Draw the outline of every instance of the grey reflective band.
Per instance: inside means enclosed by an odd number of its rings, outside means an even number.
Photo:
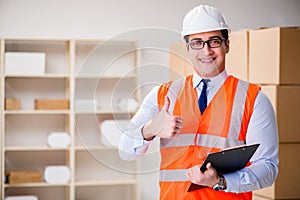
[[[169,96],[170,104],[169,109],[169,113],[173,113],[176,100],[180,90],[182,87],[184,83],[185,79],[186,78],[182,78],[180,79],[179,79],[173,82],[170,87],[167,93],[168,98]]]
[[[187,170],[185,169],[178,169],[176,170],[160,170],[160,175],[159,180],[165,182],[184,181],[189,181],[188,177],[186,176]]]
[[[228,134],[228,138],[234,139],[238,139],[242,123],[247,95],[249,85],[250,84],[244,81],[240,80],[239,81],[237,86],[236,93],[234,99],[232,111],[231,116],[229,129]]]
[[[161,138],[160,141],[160,146],[161,148],[174,147],[190,146],[194,144],[195,134],[196,133],[188,133],[186,134],[178,134],[176,137],[172,138]]]
[[[174,138],[161,138],[160,141],[160,148],[179,147],[190,146],[194,145],[207,147],[212,148],[217,148],[221,149],[239,145],[243,145],[244,143],[243,141],[239,141],[238,138],[232,139],[233,138],[228,138],[212,135],[199,133],[197,136],[197,140],[195,144],[195,141],[196,133],[186,133],[184,134],[180,134]]]
[[[244,142],[236,139],[231,139],[229,138],[212,135],[204,134],[198,134],[197,143],[198,146],[203,146],[213,148],[217,148],[222,149],[230,147],[244,144]]]

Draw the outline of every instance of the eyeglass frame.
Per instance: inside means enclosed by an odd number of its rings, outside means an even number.
[[[187,43],[191,48],[191,49],[196,50],[200,50],[204,48],[206,42],[209,48],[217,48],[221,46],[223,41],[224,41],[228,40],[226,38],[222,38],[218,36],[216,36],[208,40],[204,41],[203,40],[199,38],[195,38],[191,40],[191,41]],[[195,41],[195,40],[203,42],[203,46],[200,48],[193,48],[191,45],[192,42]],[[219,46],[212,47],[209,42],[213,40],[219,40],[221,41]]]

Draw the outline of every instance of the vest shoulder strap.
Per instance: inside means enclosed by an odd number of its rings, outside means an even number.
[[[172,83],[169,88],[168,93],[167,91],[167,96],[169,99],[170,100],[169,113],[173,113],[176,100],[178,95],[181,90],[183,85],[184,85],[185,78],[182,78],[178,79],[173,82]]]

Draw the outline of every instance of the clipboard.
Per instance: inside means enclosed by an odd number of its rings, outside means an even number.
[[[219,152],[213,153],[208,154],[207,158],[206,159],[200,168],[201,172],[205,172],[207,168],[206,167],[207,163],[211,163],[218,173],[219,174],[225,174],[234,172],[244,168],[251,158],[257,149],[259,145],[260,144],[254,144],[252,145],[244,145],[227,149],[225,149]],[[206,186],[199,185],[192,183],[189,188],[188,192],[206,187]]]

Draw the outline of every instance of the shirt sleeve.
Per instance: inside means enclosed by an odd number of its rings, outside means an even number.
[[[122,160],[133,160],[146,153],[151,141],[144,140],[142,133],[142,129],[144,125],[159,113],[157,101],[157,93],[160,86],[157,86],[151,90],[145,98],[142,103],[139,109],[132,119],[129,125],[123,134],[121,135],[119,143],[119,154]]]
[[[254,110],[249,123],[246,137],[246,141],[247,145],[260,143],[260,145],[250,161],[251,165],[245,168],[234,173],[226,174],[224,176],[226,180],[227,186],[226,192],[233,192],[237,193],[251,191],[271,186],[275,180],[277,176],[278,172],[278,132],[276,118],[273,108],[267,96],[260,91],[259,92],[255,101]]]

